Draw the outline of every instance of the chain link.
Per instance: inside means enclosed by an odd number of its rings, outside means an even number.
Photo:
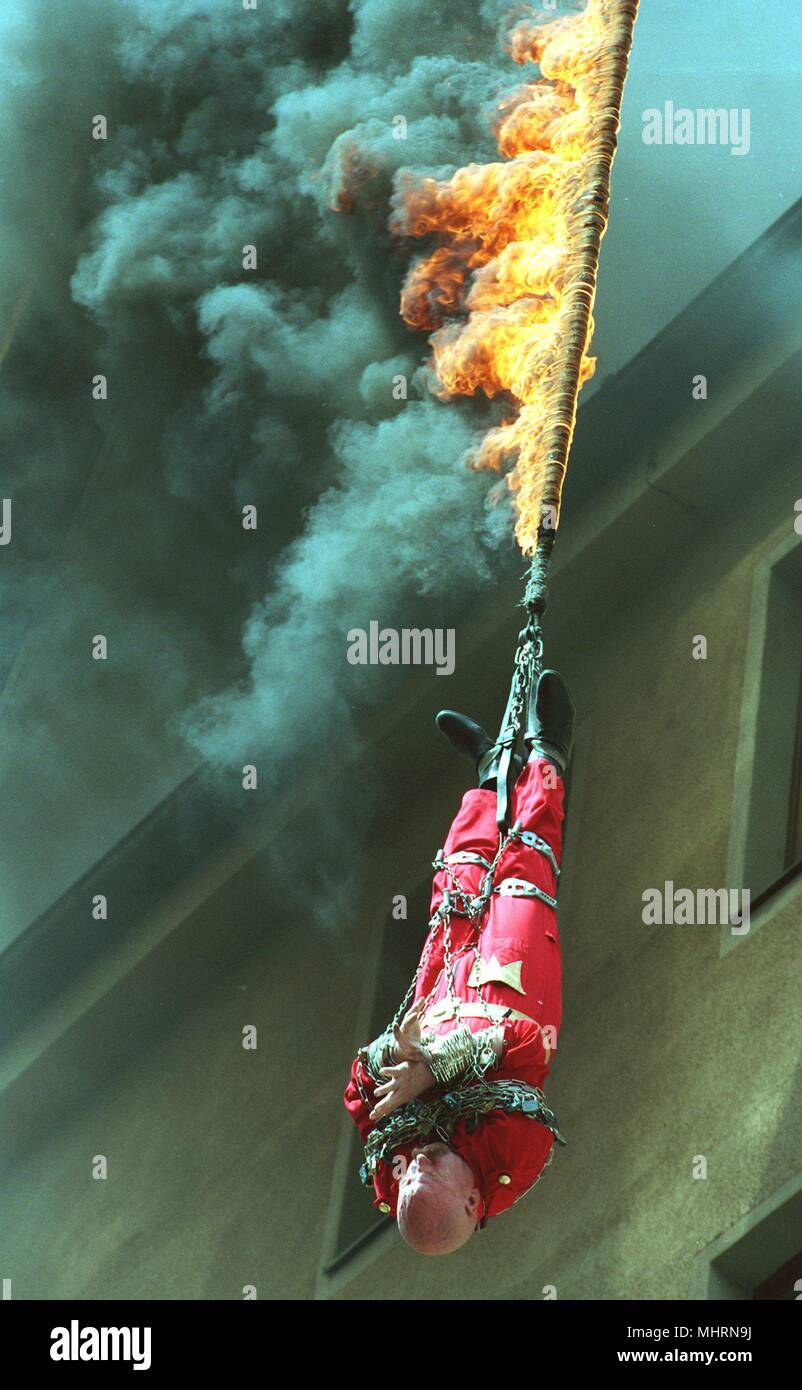
[[[429,920],[429,933],[418,965],[409,987],[389,1027],[390,1031],[400,1023],[414,995],[418,981],[427,963],[440,926],[442,931],[445,976],[448,1001],[458,1019],[460,1000],[455,988],[454,979],[456,968],[451,937],[451,915],[459,915],[471,921],[477,933],[477,940],[465,946],[479,956],[482,927],[481,922],[490,901],[495,873],[503,854],[517,836],[517,829],[514,827],[503,835],[499,834],[499,845],[494,858],[485,874],[480,895],[471,895],[460,881],[452,865],[448,864],[440,851],[433,861],[433,868],[446,872],[454,888],[444,890],[441,904]],[[488,1019],[496,1023],[481,992],[483,986],[476,986],[476,993]],[[426,998],[427,1008],[439,982],[439,974]],[[452,906],[452,897],[462,903],[461,907]]]
[[[465,890],[451,865],[447,864],[439,852],[432,865],[437,870],[445,870],[453,883],[453,896],[462,902],[462,907],[451,908],[452,890],[446,890],[440,906],[428,922],[429,934],[418,965],[408,989],[389,1027],[391,1031],[401,1022],[415,993],[419,979],[427,963],[439,926],[443,927],[444,966],[449,1003],[457,1009],[459,1003],[454,986],[455,968],[451,945],[451,912],[472,920],[479,938],[472,948],[478,956],[482,928],[479,924],[489,902],[493,884],[493,876],[503,854],[516,835],[514,827],[503,835],[499,832],[499,847],[485,877],[480,895],[476,899]],[[543,645],[540,615],[530,608],[526,625],[519,634],[508,722],[517,743],[523,723],[528,696],[542,669]],[[481,993],[481,987],[477,987],[477,994],[488,1018],[492,1017]],[[427,1004],[437,985],[437,981],[427,997]]]
[[[510,723],[517,736],[520,731],[527,699],[530,691],[542,669],[543,641],[539,617],[530,613],[527,624],[519,635],[519,642],[514,661],[515,668],[510,717]]]

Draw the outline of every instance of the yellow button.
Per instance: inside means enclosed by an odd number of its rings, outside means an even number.
[[[379,1211],[385,1214],[389,1214],[391,1210],[390,1205],[384,1202],[379,1204]],[[509,1181],[509,1179],[506,1180]]]
[[[500,1184],[506,1185],[510,1184],[511,1180],[510,1176],[506,1174],[502,1174],[499,1178]]]

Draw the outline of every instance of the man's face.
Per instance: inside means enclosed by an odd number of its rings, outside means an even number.
[[[436,1142],[413,1149],[411,1161],[399,1183],[399,1198],[406,1197],[420,1189],[427,1191],[447,1191],[457,1198],[463,1196],[467,1198],[473,1186],[473,1175],[464,1160],[444,1143]]]
[[[404,1240],[421,1254],[447,1254],[466,1242],[475,1228],[480,1195],[474,1183],[473,1173],[467,1163],[444,1143],[432,1143],[414,1149],[406,1171],[399,1181],[398,1202],[398,1225]]]

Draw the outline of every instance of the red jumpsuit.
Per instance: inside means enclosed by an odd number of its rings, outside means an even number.
[[[480,1012],[479,995],[489,1003],[507,1006],[526,1017],[503,1021],[505,1045],[499,1067],[487,1073],[487,1080],[513,1079],[542,1088],[562,1017],[560,948],[555,909],[538,898],[493,894],[479,926],[455,914],[450,919],[455,995],[476,1009],[476,1016],[460,1020],[474,1031],[494,1025]],[[555,1141],[549,1129],[536,1119],[498,1109],[487,1114],[471,1134],[460,1119],[449,1142],[471,1168],[481,1198],[480,1221],[508,1209],[538,1179]],[[560,863],[564,785],[549,762],[540,758],[526,765],[514,790],[511,823],[518,821],[548,844]],[[468,851],[492,862],[498,847],[495,791],[472,789],[465,794],[443,850],[446,856]],[[437,1005],[448,1014],[448,994],[444,968],[442,924],[428,939],[430,954],[417,983],[415,997],[431,996],[423,1022],[424,1031],[444,1034],[459,1025],[452,1017],[437,1018]],[[493,877],[497,886],[512,878],[527,880],[554,898],[557,878],[547,856],[516,838],[506,849]],[[375,1082],[357,1057],[343,1099],[364,1141],[372,1127],[369,1114]],[[380,1161],[374,1182],[376,1208],[395,1215],[398,1186],[391,1164]],[[452,865],[463,887],[478,895],[486,872],[482,864],[460,863]],[[431,912],[440,906],[444,889],[454,887],[445,870],[438,870],[434,879]],[[414,1144],[396,1151],[409,1162]]]

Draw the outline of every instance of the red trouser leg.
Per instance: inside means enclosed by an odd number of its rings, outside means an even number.
[[[483,961],[489,962],[494,955],[502,966],[520,961],[522,993],[503,982],[489,982],[483,990],[484,998],[518,1009],[543,1024],[559,1028],[562,1011],[559,939],[555,911],[539,899],[493,895],[484,919],[479,947]],[[540,758],[525,767],[513,794],[512,819],[547,841],[560,861],[563,811],[563,785],[550,762]],[[491,863],[498,849],[499,835],[495,820],[496,793],[474,789],[466,793],[443,848],[446,856],[462,852],[478,855]],[[497,885],[505,878],[523,878],[555,897],[557,879],[546,857],[515,839],[505,851],[493,878]],[[441,925],[427,941],[428,955],[416,989],[416,997],[432,992],[443,964],[443,930]],[[486,870],[481,864],[454,864],[454,870],[464,890],[478,895]],[[452,916],[450,929],[453,953],[468,940],[477,941],[475,926],[462,917]],[[454,888],[448,872],[440,869],[434,878],[431,913],[441,905],[444,890]],[[454,981],[464,999],[474,993],[466,986],[473,955],[462,956]]]

